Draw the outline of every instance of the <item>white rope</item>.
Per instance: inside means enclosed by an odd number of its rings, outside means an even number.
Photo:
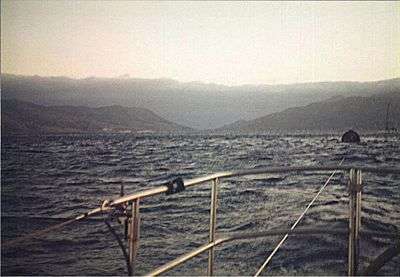
[[[338,170],[334,170],[325,183],[320,189],[313,199],[311,201],[303,212],[292,226],[290,229],[290,231],[294,229],[298,224],[303,217],[319,196],[337,171]],[[284,242],[285,242],[288,237],[289,233],[287,233],[275,248],[262,265],[255,274],[254,277],[258,277],[262,272],[268,264],[274,255],[279,249]],[[340,166],[343,162],[345,158],[344,158],[340,161],[339,166]]]

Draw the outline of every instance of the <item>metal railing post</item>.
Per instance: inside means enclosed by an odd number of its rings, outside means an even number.
[[[361,189],[362,181],[361,170],[350,169],[349,192],[349,231],[348,254],[348,275],[353,276],[357,274],[358,261],[359,251],[359,234],[361,223]]]
[[[140,230],[139,206],[139,199],[137,199],[133,201],[131,205],[132,212],[129,224],[128,237],[129,259],[130,273],[134,276],[135,262],[138,251],[139,244]]]
[[[349,191],[349,231],[348,252],[348,276],[353,276],[354,274],[354,265],[355,251],[354,242],[355,224],[354,220],[355,216],[354,217],[355,211],[354,207],[355,199],[355,192],[354,188],[355,184],[355,170],[351,168],[349,175],[349,185],[348,189]]]
[[[361,170],[357,170],[356,173],[356,192],[357,190],[356,199],[356,213],[355,238],[355,243],[356,249],[355,254],[355,270],[354,274],[358,274],[358,267],[360,252],[360,238],[361,218],[361,206],[362,200],[361,196],[362,192],[362,174]]]
[[[209,237],[209,243],[213,243],[215,239],[216,223],[217,199],[217,195],[218,189],[219,180],[220,179],[216,178],[212,180],[211,193],[211,197],[210,216]],[[213,275],[214,253],[214,247],[209,248],[208,264],[207,275],[211,276]]]

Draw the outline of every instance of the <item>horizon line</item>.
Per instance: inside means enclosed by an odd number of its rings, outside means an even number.
[[[73,80],[101,79],[120,80],[167,80],[172,81],[183,84],[192,84],[194,83],[208,85],[212,85],[232,88],[233,87],[256,86],[284,86],[289,85],[308,84],[331,83],[373,83],[392,80],[400,79],[400,76],[396,77],[382,79],[378,79],[365,81],[346,80],[332,81],[309,81],[282,83],[270,84],[272,83],[248,83],[233,85],[229,85],[218,83],[201,81],[197,80],[193,81],[182,81],[177,79],[166,77],[158,77],[150,78],[138,77],[134,77],[127,74],[111,77],[110,76],[104,77],[95,76],[81,77],[74,77],[62,75],[40,75],[36,74],[32,75],[21,74],[17,73],[1,72],[0,76],[5,75],[11,75],[25,77],[53,78],[63,78]],[[126,78],[122,76],[128,75]]]

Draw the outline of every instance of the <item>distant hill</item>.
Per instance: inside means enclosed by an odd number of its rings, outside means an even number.
[[[400,129],[400,93],[389,93],[383,96],[357,97],[350,97],[334,99],[315,103],[300,107],[290,108],[278,113],[274,113],[249,121],[239,121],[216,129],[216,131],[245,132],[256,132],[281,131],[285,132],[302,131],[343,131],[351,128],[357,130],[385,130],[386,114],[389,102],[390,103],[389,114],[389,127],[392,128]]]
[[[114,105],[131,106],[149,109],[164,118],[173,122],[198,129],[207,129],[214,128],[240,120],[251,120],[275,112],[279,112],[291,107],[307,105],[314,102],[321,101],[334,97],[364,96],[400,92],[400,78],[373,82],[332,82],[304,83],[284,85],[255,85],[227,86],[197,82],[184,83],[168,79],[103,78],[74,79],[62,77],[23,76],[6,74],[1,74],[2,99],[15,99],[48,106],[61,105],[82,105],[90,107],[97,107]]]
[[[184,127],[166,120],[149,110],[141,108],[128,108],[120,106],[110,106],[95,108],[91,108],[80,106],[43,106],[26,102],[14,100],[1,100],[1,121],[2,135],[19,134],[38,134],[61,133],[85,133],[108,132],[181,132],[190,130],[190,128]]]

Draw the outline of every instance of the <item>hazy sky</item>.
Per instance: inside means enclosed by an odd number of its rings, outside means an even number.
[[[233,85],[249,83],[281,83],[346,80],[364,81],[400,77],[400,2],[192,2],[76,1],[7,1],[1,0],[1,72],[29,75],[60,75],[83,78],[90,76],[112,77],[128,74],[132,77],[149,78],[171,78],[183,81],[201,81]]]

